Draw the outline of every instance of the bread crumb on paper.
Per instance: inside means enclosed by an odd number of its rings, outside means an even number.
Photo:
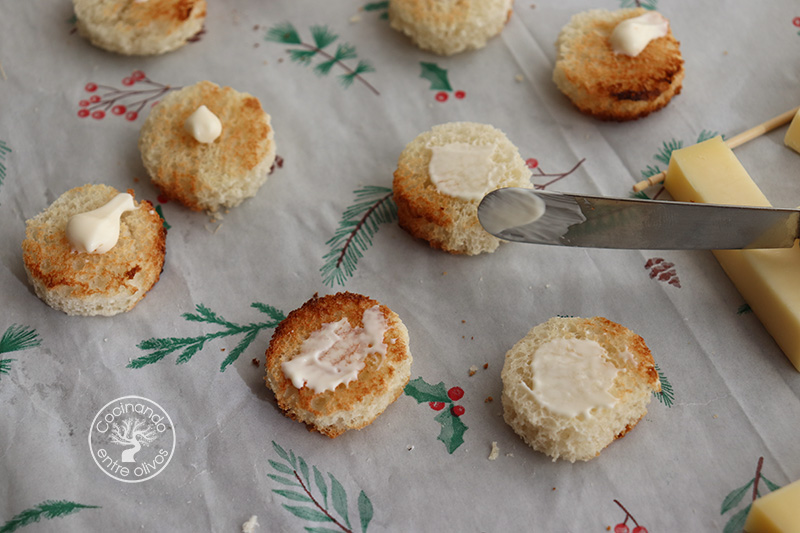
[[[469,376],[474,376],[477,372],[478,368],[476,365],[472,365],[469,369]]]
[[[499,455],[499,448],[496,441],[491,442],[491,451],[488,457],[489,460],[496,460]]]
[[[254,533],[256,528],[260,525],[257,520],[257,515],[252,515],[246,522],[242,524],[242,533]]]

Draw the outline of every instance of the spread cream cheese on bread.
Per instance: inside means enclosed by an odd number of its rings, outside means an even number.
[[[617,399],[608,390],[613,386],[618,370],[614,365],[604,359],[608,352],[594,340],[556,338],[545,343],[538,347],[532,361],[533,385],[532,393],[543,406],[557,413],[572,417],[581,415],[590,416],[594,409],[603,407],[610,408],[617,404]]]
[[[120,229],[120,218],[123,212],[136,210],[132,195],[127,193],[121,193],[99,208],[72,216],[67,223],[66,230],[67,237],[70,242],[79,252],[100,253],[106,253],[116,245],[119,239]]]
[[[666,36],[669,30],[669,23],[667,19],[657,12],[650,12],[642,15],[624,20],[616,26],[610,37],[610,41],[615,53],[635,57],[639,55],[652,40]]]
[[[335,390],[338,385],[356,380],[360,371],[364,368],[368,354],[377,353],[382,357],[386,356],[387,345],[382,341],[389,325],[378,306],[373,306],[363,312],[363,327],[353,328],[346,317],[336,322],[327,323],[321,328],[313,332],[303,343],[297,356],[281,365],[282,372],[298,390],[306,386],[318,393],[328,390]]]
[[[461,142],[457,142],[439,146],[431,146],[432,155],[429,165],[429,174],[431,180],[439,191],[450,196],[465,200],[480,200],[492,187],[492,173],[493,165],[491,157],[495,147],[489,146],[478,146]]]
[[[196,140],[201,143],[208,144],[212,143],[221,135],[222,129],[222,123],[218,117],[204,105],[200,105],[187,119],[184,125],[185,130]]]

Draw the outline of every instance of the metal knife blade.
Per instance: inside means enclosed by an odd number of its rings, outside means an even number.
[[[478,218],[485,230],[499,238],[509,241],[579,247],[627,249],[725,249],[784,248],[791,247],[800,235],[800,209],[750,207],[593,196],[548,192],[522,188],[503,188],[488,193],[478,206]]]

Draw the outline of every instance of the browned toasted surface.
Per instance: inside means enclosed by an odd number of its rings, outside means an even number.
[[[24,265],[37,293],[46,303],[70,314],[114,314],[106,312],[91,313],[93,306],[108,311],[124,306],[119,311],[131,309],[159,279],[163,267],[166,247],[166,232],[161,219],[149,201],[138,202],[138,209],[121,214],[119,242],[107,253],[97,254],[73,252],[65,230],[70,216],[99,208],[119,193],[116,189],[102,185],[86,185],[66,192],[46,210],[26,223],[26,236],[22,244]]]
[[[113,25],[117,31],[123,32],[138,28],[157,26],[161,31],[167,34],[173,32],[191,18],[206,18],[206,0],[149,0],[142,2],[137,2],[133,0],[75,0],[75,5],[78,17],[88,23]]]
[[[275,156],[275,147],[269,118],[256,97],[206,81],[202,81],[168,95],[153,109],[142,127],[139,144],[144,164],[153,182],[165,195],[182,203],[193,210],[214,210],[221,205],[232,206],[254,193],[254,181],[262,183]],[[185,121],[201,104],[205,106],[221,120],[222,133],[212,144],[199,143],[184,128]]]
[[[581,112],[603,120],[626,121],[643,117],[666,106],[674,96],[680,93],[685,73],[679,43],[672,34],[671,26],[666,36],[651,41],[641,53],[635,57],[615,53],[608,38],[620,21],[643,14],[645,9],[627,9],[615,12],[610,16],[587,17],[580,20],[579,29],[571,31],[568,38],[559,37],[559,53],[553,78],[558,86]]]
[[[321,297],[315,296],[287,316],[275,330],[266,354],[266,383],[274,394],[278,405],[289,418],[306,423],[309,429],[335,438],[348,429],[358,429],[369,424],[391,403],[400,395],[410,375],[411,354],[409,350],[407,330],[398,316],[387,307],[363,295],[344,292]],[[367,356],[364,367],[359,373],[357,379],[347,384],[340,384],[335,390],[318,393],[306,386],[298,390],[282,371],[281,364],[291,360],[300,353],[301,345],[313,333],[327,324],[346,318],[353,328],[363,327],[363,312],[377,305],[389,325],[383,339],[388,349],[384,358],[374,352]],[[339,415],[351,421],[343,422],[338,419]]]

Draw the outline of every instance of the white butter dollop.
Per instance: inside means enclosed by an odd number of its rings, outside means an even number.
[[[69,219],[66,228],[66,236],[75,249],[81,252],[98,253],[105,253],[112,249],[118,242],[120,230],[120,220],[122,213],[136,209],[132,196],[127,193],[120,193],[104,205],[94,210],[75,215]]]
[[[432,155],[428,170],[431,180],[439,192],[457,198],[465,200],[480,200],[493,186],[493,163],[490,157],[494,151],[494,146],[481,146],[458,142],[444,145],[431,147]]]
[[[196,111],[189,116],[184,125],[186,131],[196,139],[199,143],[209,144],[214,142],[220,135],[222,131],[222,125],[220,119],[204,105],[200,105]]]
[[[388,324],[380,308],[376,305],[364,311],[362,318],[363,327],[353,328],[346,317],[336,322],[327,323],[310,335],[302,344],[298,355],[281,365],[282,372],[298,390],[306,385],[316,393],[333,390],[342,383],[347,384],[356,379],[359,373],[364,367],[367,356],[375,352],[382,357],[386,355],[387,347],[383,340]]]
[[[614,365],[604,359],[606,351],[600,344],[594,341],[581,339],[554,339],[539,346],[535,352],[532,363],[533,377],[533,394],[540,403],[554,412],[572,417],[580,415],[591,416],[592,409],[614,406],[618,400],[609,391],[619,370]]]
[[[615,53],[634,57],[639,55],[652,40],[666,36],[669,29],[669,23],[667,19],[657,12],[650,12],[640,16],[624,20],[615,27],[610,37],[610,42]]]

